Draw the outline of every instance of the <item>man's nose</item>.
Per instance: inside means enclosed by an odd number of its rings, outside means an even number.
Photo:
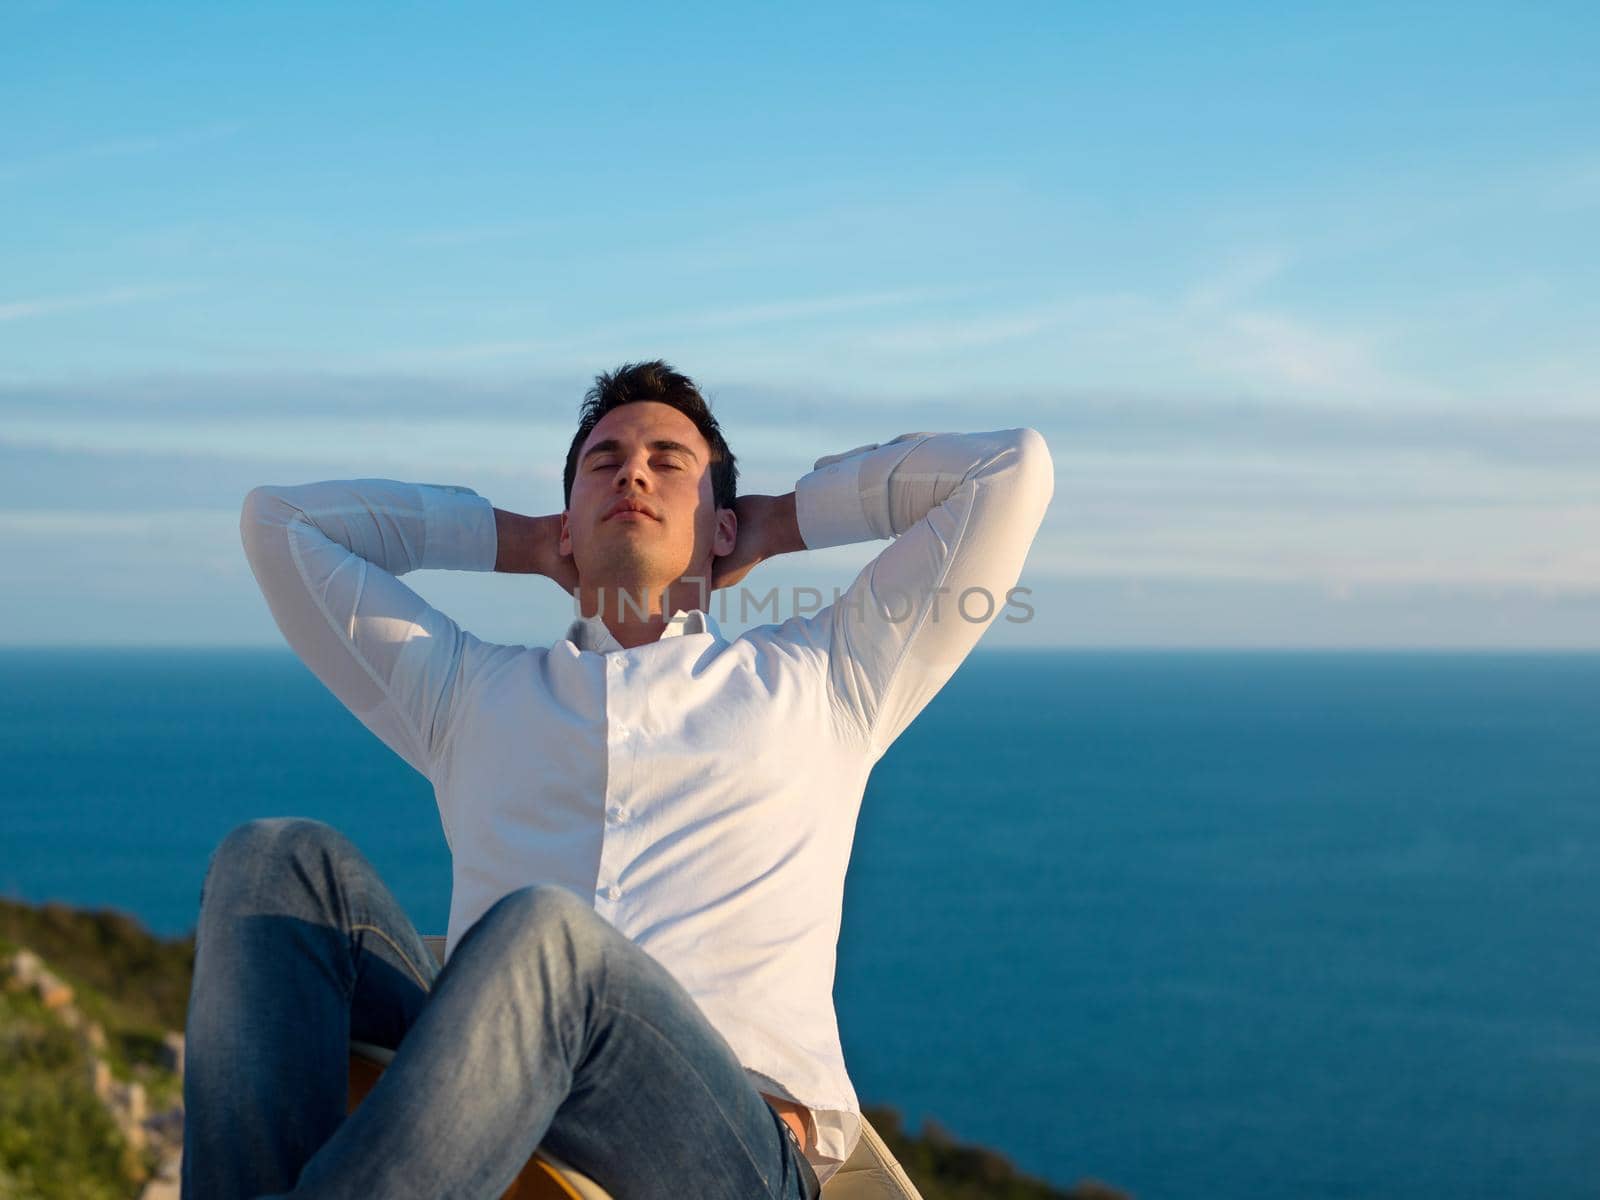
[[[614,477],[614,487],[621,489],[633,484],[642,488],[648,487],[648,474],[643,456],[623,458]]]

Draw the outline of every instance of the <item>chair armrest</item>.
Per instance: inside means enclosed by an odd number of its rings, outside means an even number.
[[[863,1115],[860,1139],[849,1159],[823,1188],[823,1200],[922,1200],[921,1195],[871,1124]]]

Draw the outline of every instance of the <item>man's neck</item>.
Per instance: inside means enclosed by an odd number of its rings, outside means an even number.
[[[675,612],[704,609],[708,602],[708,590],[692,572],[667,585],[619,581],[596,583],[581,579],[576,593],[579,613],[585,617],[599,616],[620,646],[630,648],[658,641]]]

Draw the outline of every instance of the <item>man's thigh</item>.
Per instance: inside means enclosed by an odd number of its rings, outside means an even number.
[[[234,828],[213,853],[202,889],[194,979],[186,1020],[189,1051],[185,1072],[185,1196],[246,1196],[288,1186],[347,1118],[348,1037],[395,1049],[424,1010],[436,969],[420,936],[370,862],[348,837],[324,822],[295,817],[255,819]]]
[[[416,1027],[387,1074],[408,1086],[386,1097],[400,1121],[427,1109],[428,1120],[459,1125],[462,1144],[453,1152],[469,1154],[467,1164],[444,1164],[446,1175],[480,1162],[469,1155],[509,1150],[530,1130],[525,1155],[538,1145],[586,1174],[624,1200],[805,1200],[815,1177],[725,1041],[671,973],[568,891],[540,885],[516,890],[500,900],[463,937],[420,1005]],[[407,1012],[406,992],[392,972],[376,976],[372,1012]],[[524,1160],[506,1161],[494,1170],[514,1171]],[[472,1140],[490,1139],[478,1151],[461,1147]]]
[[[557,1110],[541,1144],[621,1197],[701,1197],[705,1200],[754,1200],[759,1197],[806,1200],[816,1181],[775,1112],[760,1095],[731,1048],[683,986],[660,963],[580,902],[564,915],[592,948],[578,959],[594,978],[571,994],[590,1008],[587,1053],[573,1067],[572,1088]]]
[[[369,859],[349,837],[324,821],[301,817],[273,817],[244,822],[229,833],[212,854],[202,886],[197,953],[214,975],[257,973],[298,999],[311,990],[288,978],[295,972],[309,973],[352,1006],[351,1036],[393,1049],[422,1008],[438,972],[437,964],[407,914]]]
[[[392,912],[383,919],[358,923],[352,930],[352,943],[357,947],[355,980],[351,996],[350,1038],[396,1050],[425,1007],[439,971],[437,962],[397,903]]]

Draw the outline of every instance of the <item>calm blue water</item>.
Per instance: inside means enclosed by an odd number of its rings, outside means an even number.
[[[1066,1184],[1092,1174],[1141,1197],[1593,1197],[1600,1194],[1600,655],[1512,655],[978,651],[879,765],[866,795],[849,882],[836,995],[847,1056],[860,1095],[1005,1151],[1020,1167]],[[365,849],[424,931],[444,931],[448,902],[447,854],[427,783],[367,733],[289,652],[101,652],[0,650],[0,893],[130,910],[163,934],[191,929],[207,855],[229,828],[255,815],[309,814],[339,825]]]

